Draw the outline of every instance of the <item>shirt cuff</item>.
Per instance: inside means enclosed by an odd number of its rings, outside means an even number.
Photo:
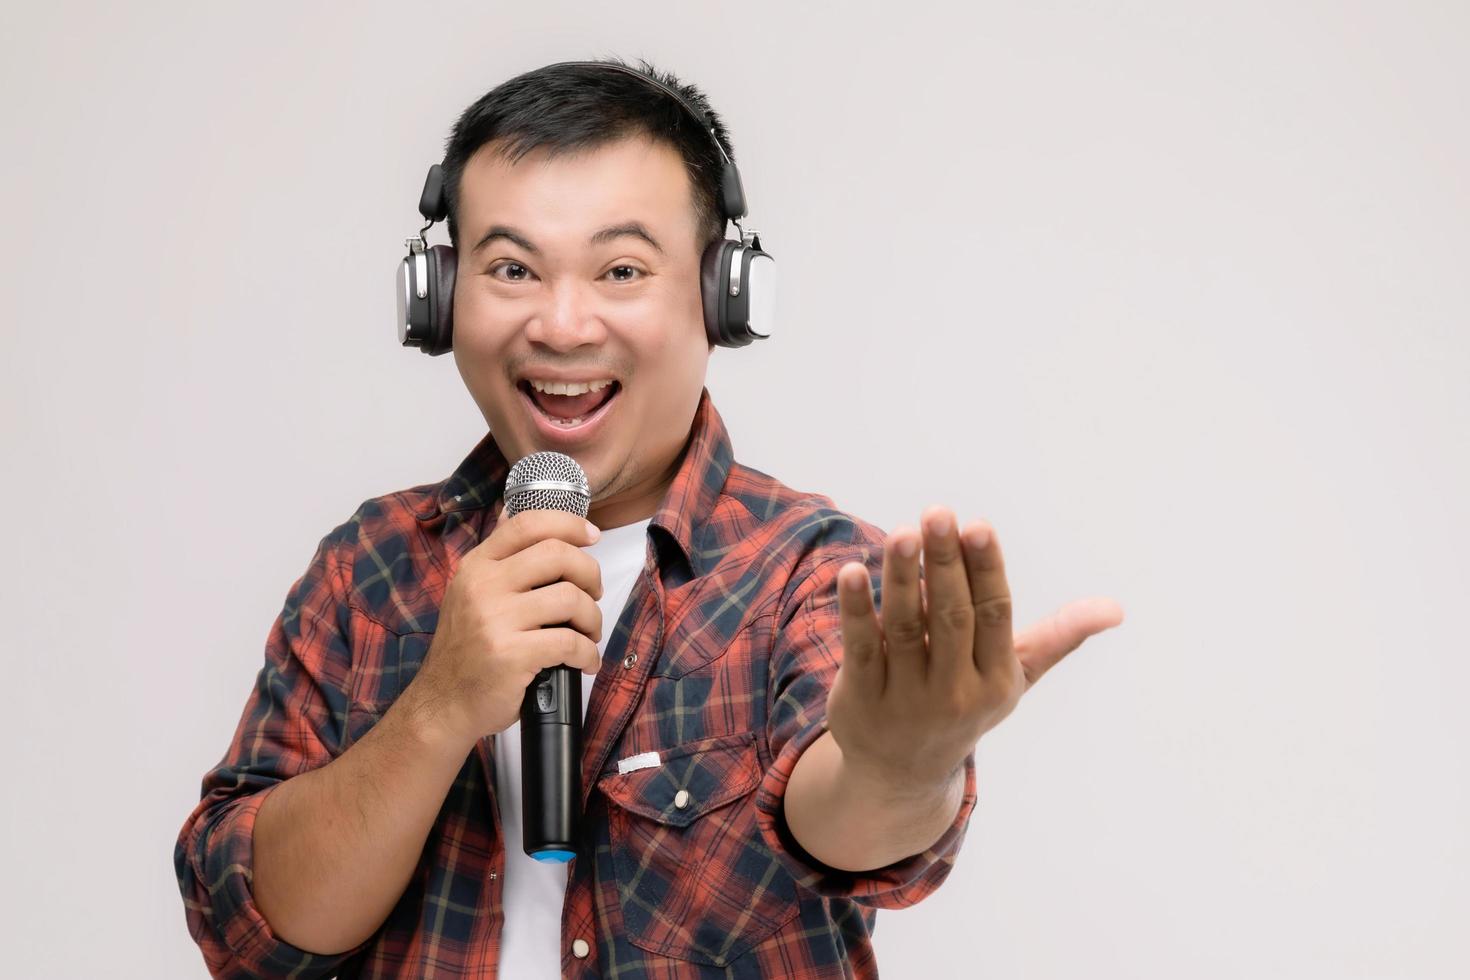
[[[283,783],[277,782],[242,799],[206,827],[191,852],[196,878],[207,890],[213,930],[232,955],[228,962],[254,976],[323,977],[367,945],[367,940],[348,950],[333,954],[314,953],[299,948],[278,937],[258,909],[253,898],[253,833],[258,812],[266,797]],[[238,976],[218,969],[210,963],[213,976]]]
[[[824,897],[849,899],[875,908],[902,908],[911,906],[937,889],[949,874],[962,843],[976,802],[976,772],[973,752],[965,758],[965,784],[962,802],[952,823],[935,843],[924,851],[881,868],[859,872],[835,869],[820,862],[803,849],[787,826],[783,811],[784,795],[797,761],[806,748],[827,732],[826,716],[805,728],[785,744],[762,780],[756,799],[758,825],[768,847],[775,852],[799,885]]]

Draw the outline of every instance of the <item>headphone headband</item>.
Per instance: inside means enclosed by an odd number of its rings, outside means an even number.
[[[645,73],[624,65],[612,62],[578,61],[566,61],[525,72],[509,81],[515,81],[549,68],[578,67],[615,70],[634,77],[666,94],[673,99],[696,121],[716,148],[722,160],[718,204],[723,218],[740,225],[740,219],[746,216],[747,208],[743,186],[737,167],[716,134],[713,126],[705,114],[673,88]],[[445,219],[448,215],[447,199],[443,182],[442,166],[436,164],[426,182],[419,205],[419,212],[431,223]]]
[[[613,62],[579,61],[564,61],[524,73],[518,78],[550,68],[571,67],[579,67],[611,69],[633,76],[665,93],[679,103],[701,126],[709,135],[727,167],[735,165],[716,135],[707,115],[676,90],[648,74],[625,65]]]
[[[723,160],[720,182],[719,204],[724,218],[735,222],[739,228],[739,219],[745,217],[747,210],[743,188],[737,167],[718,138],[709,117],[673,88],[643,72],[615,62],[575,61],[558,62],[547,67],[580,67],[610,69],[630,75],[660,90],[675,100],[693,118],[708,135]]]

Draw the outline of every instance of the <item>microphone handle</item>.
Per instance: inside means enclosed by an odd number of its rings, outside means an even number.
[[[521,767],[523,786],[523,848],[530,857],[542,861],[568,861],[576,854],[581,797],[582,713],[582,671],[562,664],[541,670],[527,689],[521,708]]]

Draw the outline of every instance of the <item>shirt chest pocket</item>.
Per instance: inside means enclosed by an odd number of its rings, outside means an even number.
[[[417,673],[426,657],[434,635],[432,631],[400,632],[365,619],[358,625],[354,642],[354,667],[350,685],[343,750],[362,738],[376,724]]]
[[[608,836],[627,941],[650,952],[722,967],[767,938],[797,915],[799,908],[793,879],[764,841],[756,821],[755,794],[762,777],[753,731],[701,740],[661,752],[658,765],[601,776],[596,786],[608,801]]]

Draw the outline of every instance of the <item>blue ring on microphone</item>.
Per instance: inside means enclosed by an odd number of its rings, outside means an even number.
[[[553,862],[559,862],[563,863],[568,862],[575,856],[575,852],[566,850],[545,850],[538,851],[531,855],[535,860],[548,863]]]

